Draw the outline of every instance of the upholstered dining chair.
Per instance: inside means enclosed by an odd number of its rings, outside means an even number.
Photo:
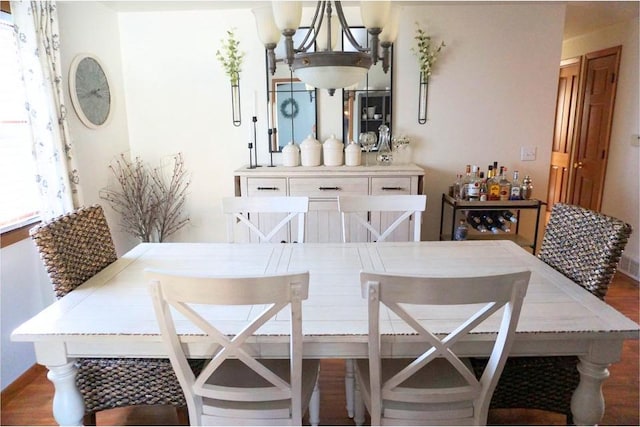
[[[191,425],[302,425],[302,416],[309,405],[319,407],[319,392],[317,386],[319,360],[302,359],[302,301],[308,298],[309,273],[248,277],[186,276],[178,272],[146,271],[150,292],[163,340],[186,397]],[[289,359],[263,359],[255,357],[252,341],[254,333],[283,310],[287,310],[283,327],[273,326],[275,335],[288,337]],[[179,338],[179,329],[193,336],[200,332],[205,334],[201,344],[210,350],[211,357],[199,375],[194,375],[188,364],[184,347]],[[248,320],[235,325],[217,321],[212,308],[227,309],[231,306],[245,306]],[[311,419],[311,425],[317,425],[318,419]]]
[[[365,241],[370,239],[376,242],[382,242],[386,240],[406,240],[421,241],[421,233],[422,213],[426,208],[426,195],[371,195],[369,196],[338,196],[338,209],[341,215],[341,221],[343,242]],[[351,419],[354,415],[354,398],[355,394],[354,359],[347,359],[345,369],[345,392],[347,413]],[[413,215],[413,233],[394,233],[403,224],[408,222]]]
[[[370,239],[377,242],[382,242],[390,238],[400,225],[409,220],[412,215],[414,227],[412,237],[412,241],[420,241],[421,225],[421,216],[426,207],[426,195],[372,195],[368,196],[338,196],[338,209],[341,214],[343,242],[363,240],[361,236],[367,236],[358,232],[358,227],[371,235]],[[390,216],[385,222],[385,215]],[[373,221],[374,215],[377,221]]]
[[[286,241],[282,237],[287,235],[285,227],[297,218],[296,233],[292,230],[291,237],[295,242],[304,243],[305,216],[308,211],[309,198],[301,196],[290,196],[258,197],[246,196],[244,197],[231,197],[223,198],[222,202],[223,212],[227,218],[227,234],[228,242],[232,243],[238,241],[236,227],[237,223],[243,224],[248,230],[249,235],[257,238],[259,242]]]
[[[98,205],[92,205],[58,217],[32,228],[30,234],[39,252],[53,286],[57,298],[62,298],[117,259],[117,255],[102,207]],[[168,359],[124,358],[84,358],[76,360],[78,369],[76,383],[83,397],[85,408],[85,424],[96,424],[96,412],[108,409],[136,405],[168,405],[185,408],[186,402],[176,376]],[[179,417],[184,417],[183,413],[178,412]],[[198,362],[191,362],[196,366]]]
[[[486,425],[489,402],[511,347],[530,277],[531,271],[521,271],[507,274],[472,277],[438,277],[412,276],[383,273],[361,272],[362,297],[367,299],[369,318],[368,360],[360,358],[356,363],[356,383],[355,422],[360,426],[364,420],[364,406],[369,410],[372,425]],[[478,380],[469,361],[456,353],[456,345],[490,317],[493,325],[496,315],[500,330],[488,343],[492,348],[487,368]],[[415,343],[421,343],[423,352],[416,357],[406,358],[386,358],[383,353],[386,324],[392,318],[394,332],[402,331],[417,335]],[[460,322],[448,318],[446,322],[438,322],[432,313],[442,312],[440,308],[454,306]],[[446,329],[440,329],[444,323]]]
[[[538,256],[543,261],[599,298],[604,300],[625,246],[632,231],[631,226],[623,221],[579,206],[557,203],[553,207]],[[508,359],[506,365],[491,402],[491,408],[513,408],[538,409],[566,415],[568,424],[572,424],[571,399],[580,379],[577,369],[578,358],[574,356],[552,356],[548,357],[514,357]],[[474,358],[473,363],[478,375],[482,372],[486,361]]]

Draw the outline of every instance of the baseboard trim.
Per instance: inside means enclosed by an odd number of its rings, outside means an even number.
[[[640,280],[639,263],[638,261],[631,258],[627,256],[623,255],[620,260],[618,267],[618,270],[622,272],[626,275],[636,280]]]
[[[29,384],[39,377],[46,374],[48,371],[46,367],[38,364],[35,364],[29,368],[13,382],[3,389],[0,395],[0,399],[3,406],[8,403],[14,398]]]

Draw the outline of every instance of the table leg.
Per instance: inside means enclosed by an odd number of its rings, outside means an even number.
[[[354,386],[355,382],[354,373],[354,364],[356,362],[352,359],[346,359],[345,368],[345,389],[346,407],[349,419],[354,417],[354,400],[355,390]]]
[[[77,369],[73,361],[72,362],[57,366],[47,365],[49,371],[47,375],[48,379],[54,384],[55,390],[53,401],[53,414],[56,421],[59,425],[82,425],[84,413],[84,404],[82,396],[77,387],[75,381]]]

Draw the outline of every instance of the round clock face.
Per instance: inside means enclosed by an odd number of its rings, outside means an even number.
[[[108,80],[103,68],[97,58],[91,55],[82,54],[76,57],[71,65],[70,76],[70,89],[72,102],[77,113],[80,119],[86,126],[94,129],[104,125],[109,117],[111,109],[111,94]]]

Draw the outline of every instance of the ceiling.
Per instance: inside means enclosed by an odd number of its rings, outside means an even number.
[[[638,19],[640,2],[636,1],[567,1],[567,6],[565,20],[564,39],[575,37],[604,27],[635,18]],[[141,0],[125,1],[103,1],[103,3],[114,10],[126,12],[161,10],[215,9],[230,8],[252,8],[269,2],[263,1],[185,1],[167,0],[155,1]],[[464,1],[427,1],[423,2],[411,1],[400,2],[411,5],[418,3],[432,4],[479,3]],[[495,3],[510,3],[504,1]],[[345,0],[346,4],[353,3]],[[482,3],[493,3],[490,1]]]

